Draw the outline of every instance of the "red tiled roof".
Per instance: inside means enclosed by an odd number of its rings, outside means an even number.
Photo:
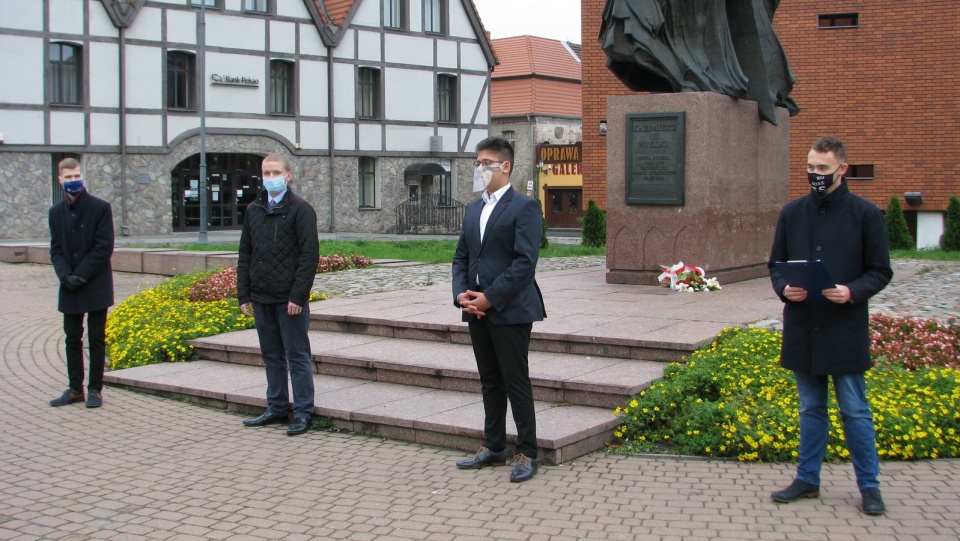
[[[528,114],[582,117],[582,97],[580,84],[547,79],[530,78],[525,78],[493,80],[491,84],[491,113],[493,117],[508,116],[519,116]]]
[[[491,114],[495,117],[524,115],[528,114],[578,117],[582,116],[582,104],[580,63],[560,41],[530,36],[492,40],[494,50],[501,63],[492,72],[491,91]]]
[[[515,37],[491,40],[496,55],[500,61],[500,65],[496,67],[492,74],[493,79],[501,78],[533,75],[569,79],[579,82],[581,78],[581,64],[561,41],[531,36]]]
[[[356,0],[325,0],[324,4],[333,22],[339,26],[342,26],[351,8],[352,8]]]

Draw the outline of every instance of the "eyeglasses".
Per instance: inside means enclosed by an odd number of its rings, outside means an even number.
[[[506,163],[503,161],[487,160],[484,160],[480,161],[475,161],[474,164],[475,167],[489,167],[493,164],[499,164]]]

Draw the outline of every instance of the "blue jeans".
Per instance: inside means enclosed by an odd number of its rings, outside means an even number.
[[[293,392],[295,417],[312,417],[314,410],[314,387],[312,357],[308,333],[309,317],[309,304],[305,304],[300,314],[293,316],[287,315],[287,303],[265,304],[253,302],[254,314],[260,345],[262,358],[266,371],[267,388],[266,395],[268,407],[267,411],[273,415],[287,415],[289,410],[287,367],[289,363],[290,382]]]
[[[879,462],[876,447],[876,435],[871,412],[865,393],[865,380],[862,374],[836,375],[831,376],[840,411],[846,443],[853,463],[858,486],[861,491],[867,488],[879,488]],[[815,485],[820,485],[820,471],[827,452],[830,423],[827,410],[828,376],[817,376],[798,372],[794,373],[800,400],[800,429],[799,462],[797,469],[797,479]]]

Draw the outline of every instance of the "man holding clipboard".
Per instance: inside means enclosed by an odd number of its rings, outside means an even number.
[[[796,477],[791,485],[771,494],[772,500],[782,503],[819,496],[821,466],[826,454],[830,425],[827,409],[828,381],[832,380],[843,421],[844,432],[862,499],[861,511],[872,516],[886,512],[878,482],[879,467],[874,424],[866,394],[864,373],[871,367],[868,300],[886,286],[892,279],[886,230],[882,214],[876,205],[850,192],[843,178],[848,168],[844,143],[834,137],[822,137],[813,144],[807,159],[807,173],[812,193],[785,205],[780,214],[768,264],[774,290],[784,303],[781,366],[794,372],[800,403],[799,419],[800,425],[799,460]]]

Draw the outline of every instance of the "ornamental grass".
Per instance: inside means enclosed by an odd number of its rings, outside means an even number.
[[[632,398],[627,405],[614,411],[623,422],[614,433],[622,442],[614,451],[623,454],[650,452],[733,458],[743,461],[780,462],[796,460],[799,435],[798,398],[791,372],[778,366],[782,334],[776,331],[753,328],[732,328],[724,330],[713,343],[687,357],[685,364],[673,363],[666,367],[664,379]],[[960,457],[960,372],[928,357],[924,351],[901,347],[898,352],[911,351],[907,358],[887,355],[874,340],[875,367],[866,373],[867,389],[877,431],[878,453],[883,460]],[[828,404],[831,432],[828,447],[828,459],[848,459],[839,411],[831,391]],[[903,322],[901,318],[872,318],[872,335],[890,336]],[[955,345],[959,335],[954,321],[951,340],[943,340]],[[915,322],[921,329],[930,322]]]
[[[174,277],[153,288],[139,292],[117,305],[108,315],[106,331],[107,352],[112,370],[163,362],[183,362],[197,358],[187,340],[254,327],[254,319],[243,315],[239,309],[237,298],[237,268],[227,268],[218,270],[198,272]],[[326,265],[322,256],[317,267],[328,269],[341,264],[351,269],[370,265],[369,259],[358,256],[341,256],[342,260]],[[328,296],[312,290],[309,301],[325,300]]]

